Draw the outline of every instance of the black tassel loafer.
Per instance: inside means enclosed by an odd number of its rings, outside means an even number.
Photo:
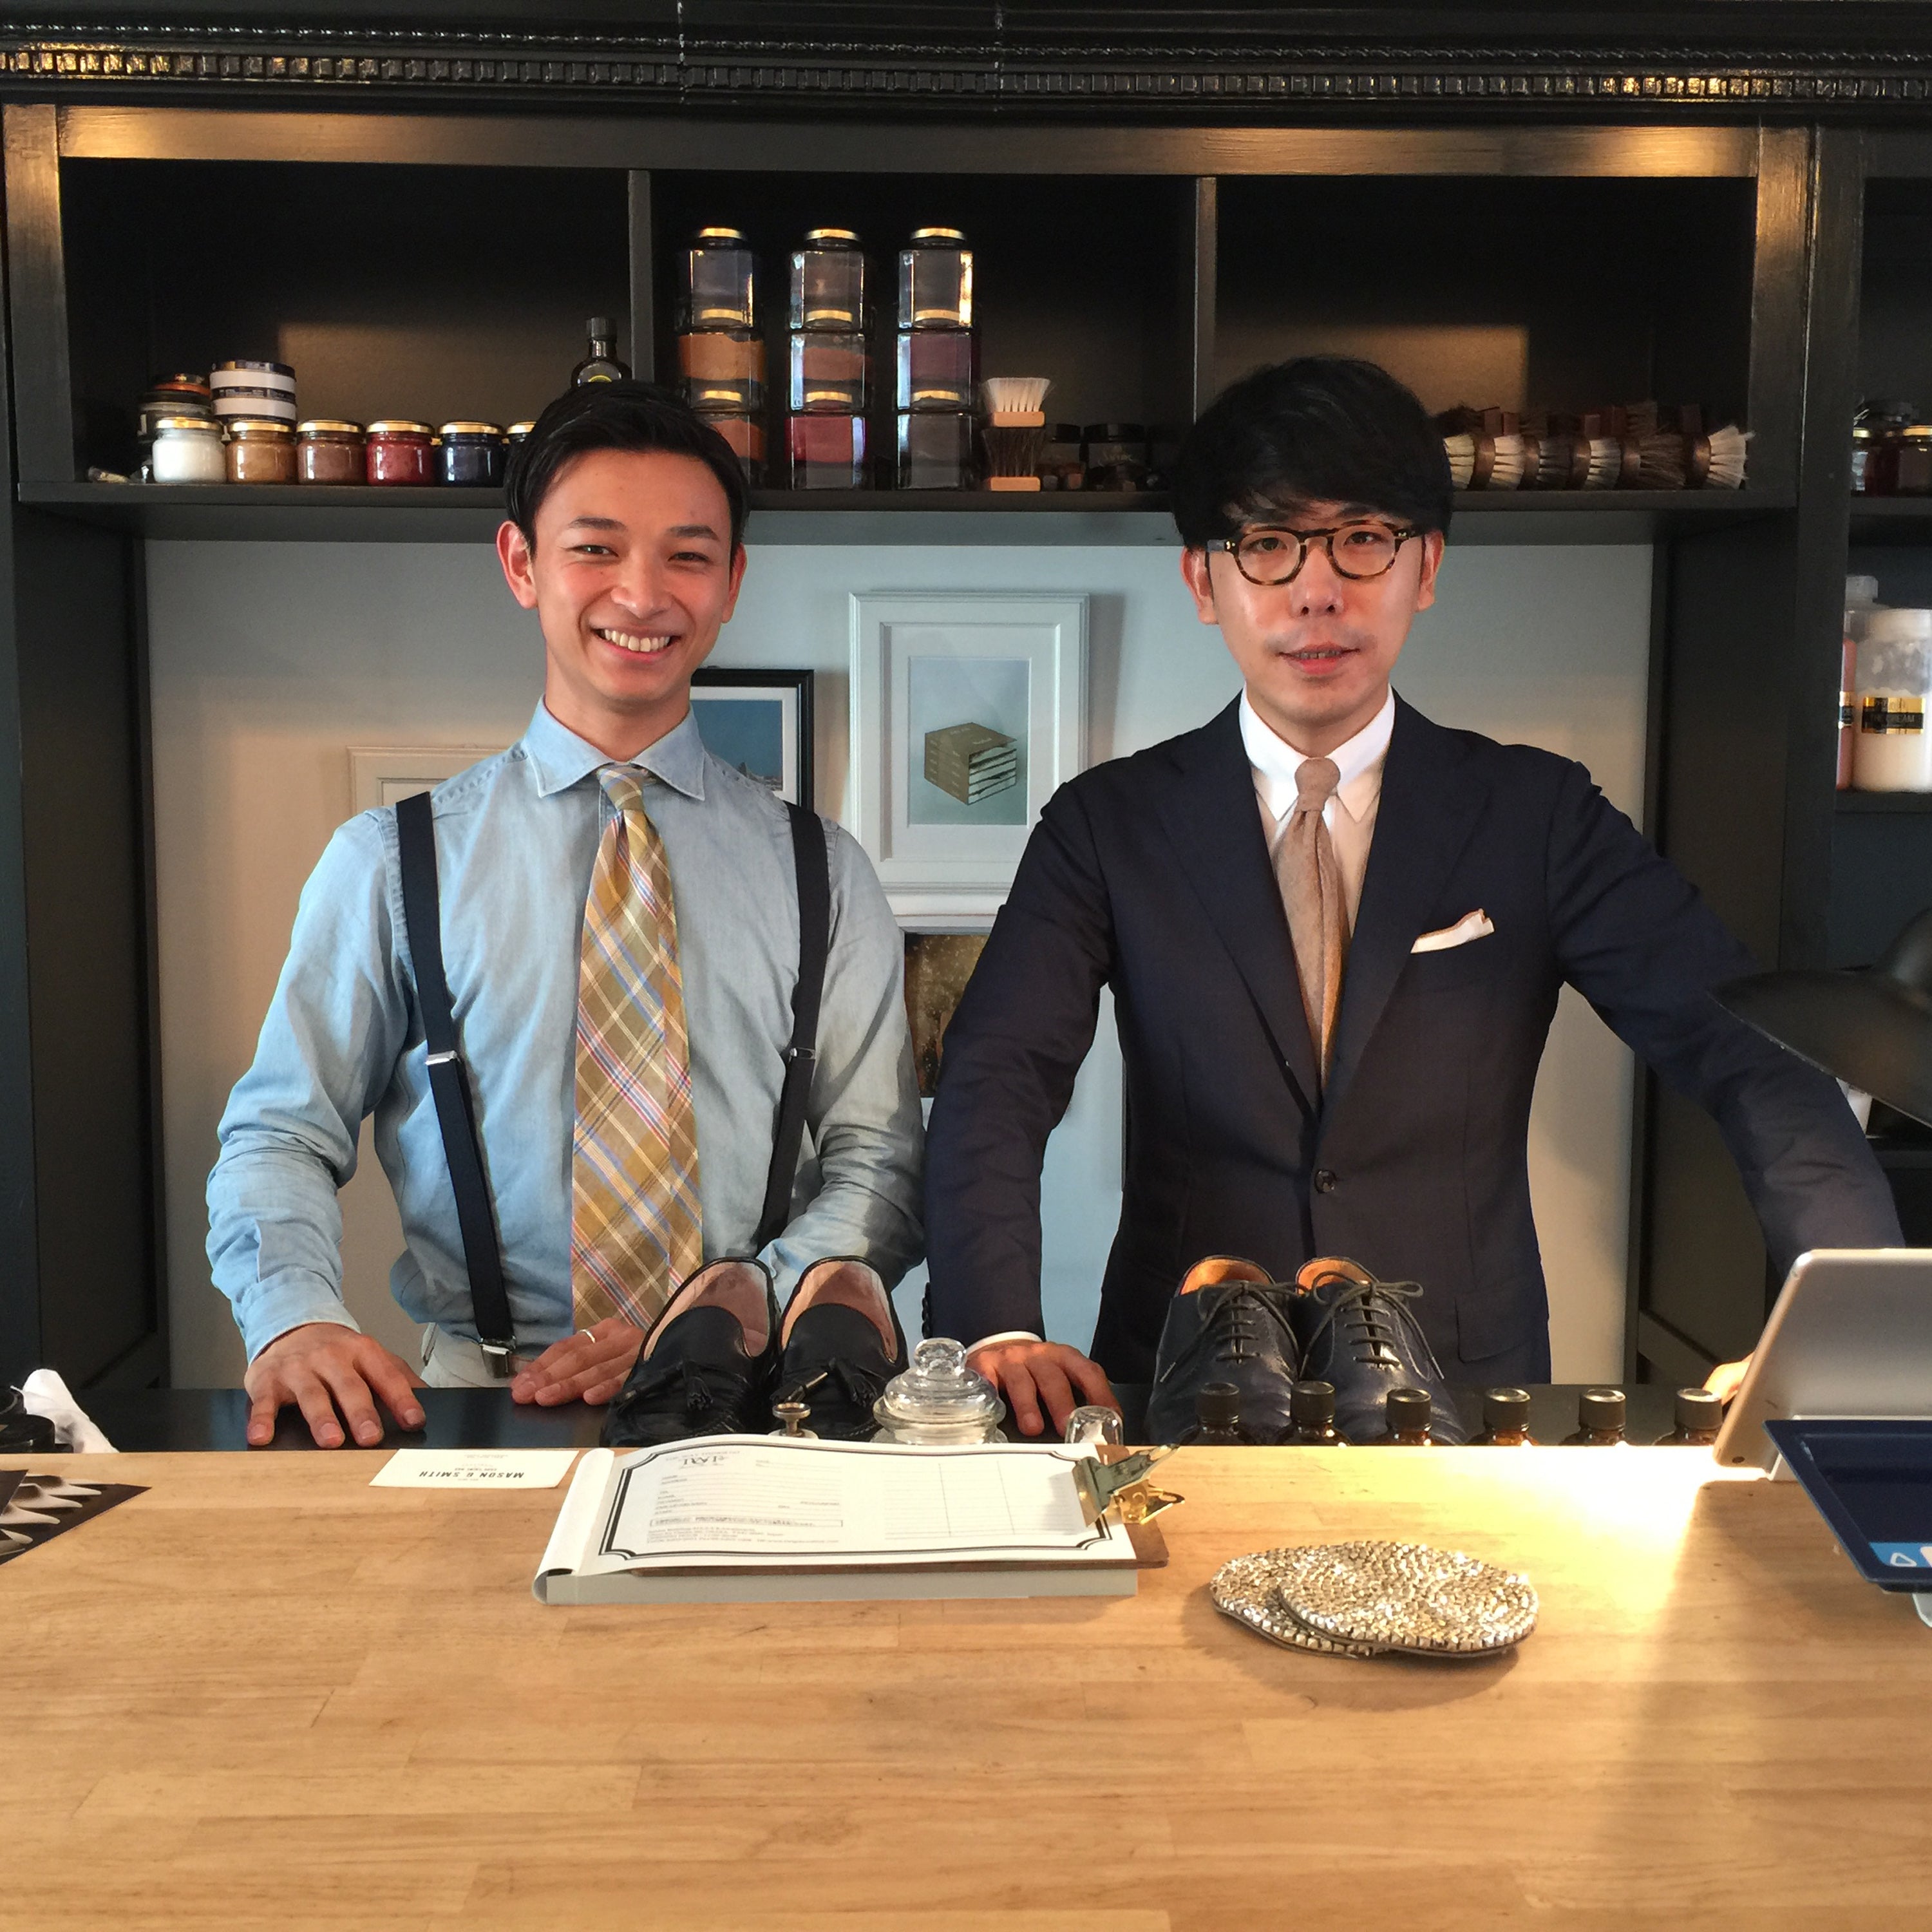
[[[637,1447],[708,1435],[768,1432],[772,1387],[778,1372],[779,1318],[770,1273],[758,1261],[719,1260],[703,1267],[676,1291],[647,1333],[626,1387],[607,1412],[601,1439],[607,1447]]]

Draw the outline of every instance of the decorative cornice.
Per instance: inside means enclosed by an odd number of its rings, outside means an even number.
[[[1212,45],[833,42],[650,34],[218,26],[53,30],[28,25],[0,29],[0,94],[303,98],[407,95],[500,101],[507,95],[564,105],[631,101],[704,108],[877,106],[974,112],[1254,113],[1258,110],[1469,109],[1489,114],[1562,109],[1700,114],[1922,110],[1932,99],[1932,43],[1835,48],[1395,46],[1382,44]]]

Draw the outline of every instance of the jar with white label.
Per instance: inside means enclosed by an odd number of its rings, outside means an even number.
[[[1855,703],[1858,728],[1853,754],[1852,787],[1860,790],[1932,793],[1932,733],[1927,729],[1928,700],[1932,700],[1932,609],[1882,608],[1869,612],[1858,648]]]

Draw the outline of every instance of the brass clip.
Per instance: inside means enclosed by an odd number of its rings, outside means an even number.
[[[1137,1452],[1110,1465],[1090,1456],[1073,1464],[1072,1474],[1087,1522],[1094,1524],[1109,1508],[1117,1508],[1123,1524],[1138,1524],[1184,1499],[1178,1495],[1156,1488],[1147,1479],[1154,1464],[1173,1452],[1169,1448],[1159,1448]]]

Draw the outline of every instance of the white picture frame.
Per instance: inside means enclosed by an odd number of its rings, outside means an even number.
[[[983,930],[1004,902],[1029,833],[1051,794],[1085,765],[1088,597],[1072,592],[880,592],[850,597],[850,724],[848,824],[872,860],[901,926],[927,932]]]
[[[430,789],[502,751],[502,746],[421,747],[352,748],[348,748],[352,809],[356,813],[394,805],[403,798]]]

